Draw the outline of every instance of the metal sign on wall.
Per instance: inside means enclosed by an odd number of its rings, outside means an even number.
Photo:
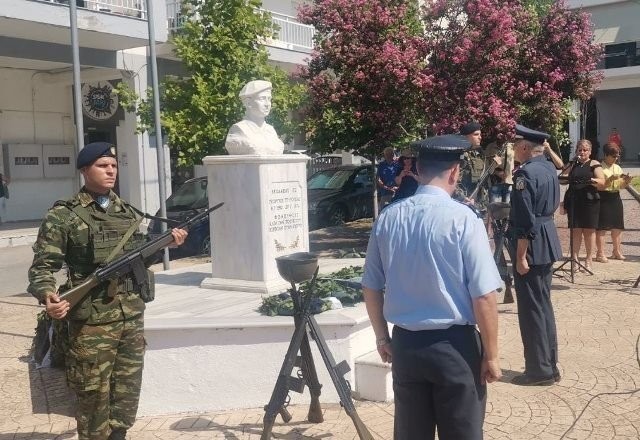
[[[112,84],[108,81],[100,81],[92,83],[84,83],[81,90],[83,115],[95,121],[106,121],[113,117],[118,109],[119,104],[118,97],[114,92]]]

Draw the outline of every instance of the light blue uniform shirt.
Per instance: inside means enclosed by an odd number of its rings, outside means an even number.
[[[433,186],[420,186],[415,195],[385,208],[373,227],[368,245],[362,285],[380,291],[385,289],[384,316],[387,321],[408,330],[444,329],[454,325],[471,325],[476,323],[471,299],[485,295],[501,287],[502,282],[492,254],[484,224],[470,208],[452,199],[443,189]]]

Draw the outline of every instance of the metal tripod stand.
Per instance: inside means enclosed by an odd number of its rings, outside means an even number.
[[[306,384],[311,393],[311,402],[308,415],[308,421],[314,423],[323,422],[323,417],[319,400],[321,385],[318,379],[307,333],[308,328],[317,346],[340,399],[341,405],[354,424],[360,440],[373,440],[373,437],[359,417],[351,397],[351,387],[343,376],[351,369],[345,360],[337,365],[314,317],[309,311],[318,271],[317,256],[302,252],[276,258],[278,269],[281,276],[291,283],[291,295],[294,307],[294,317],[295,329],[291,340],[269,403],[265,406],[264,425],[261,440],[269,440],[277,414],[281,414],[284,421],[288,422],[291,418],[286,408],[289,402],[289,391],[302,393]],[[305,296],[297,289],[295,284],[312,279],[310,288]],[[291,375],[293,367],[300,367],[296,378]]]
[[[506,239],[506,231],[508,227],[508,220],[510,207],[510,203],[498,202],[493,202],[488,205],[488,209],[494,236],[495,247],[493,256],[500,275],[505,284],[505,291],[503,303],[508,304],[514,302],[512,290],[513,280],[508,270],[506,259],[504,254]]]
[[[569,272],[570,274],[570,282],[574,284],[574,277],[576,270],[576,266],[580,268],[591,275],[593,275],[593,272],[585,266],[580,263],[577,259],[573,258],[574,252],[574,246],[573,233],[575,217],[574,212],[575,203],[574,196],[574,190],[573,192],[570,187],[566,190],[570,191],[568,199],[569,203],[568,223],[569,235],[569,248],[570,256],[558,267],[553,272],[554,276],[559,271],[567,272],[567,269],[563,269],[568,263],[570,266]]]

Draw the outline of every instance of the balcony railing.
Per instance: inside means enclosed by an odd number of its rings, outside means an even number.
[[[599,69],[608,69],[625,67],[640,66],[640,42],[627,42],[623,43],[616,43],[605,45],[605,53],[603,57],[600,61],[597,67]]]
[[[295,17],[270,11],[262,10],[270,13],[274,26],[276,26],[275,36],[266,43],[266,44],[278,47],[283,47],[289,49],[301,49],[309,52],[313,47],[313,40],[315,29],[311,26],[300,23]],[[181,0],[169,0],[167,3],[167,13],[169,32],[175,32],[185,23],[185,18],[181,13]]]
[[[145,0],[75,0],[77,7],[79,8],[106,13],[146,19],[146,4]],[[30,0],[46,3],[69,4],[69,0]]]
[[[289,49],[302,49],[309,50],[313,49],[313,41],[315,30],[313,26],[300,23],[295,17],[277,13],[270,11],[266,12],[270,12],[272,21],[277,28],[275,35],[271,41],[272,45],[279,46],[283,46]]]

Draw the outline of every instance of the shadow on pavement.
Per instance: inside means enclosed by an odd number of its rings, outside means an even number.
[[[238,440],[241,438],[238,434],[244,438],[243,434],[259,435],[263,433],[263,424],[247,423],[243,423],[236,425],[222,425],[204,417],[188,417],[174,423],[170,427],[171,430],[183,433],[210,431],[224,434],[224,438]],[[285,424],[279,422],[279,417],[273,428],[286,426],[292,428],[289,432],[284,434],[279,432],[275,437],[279,439],[291,439],[291,440],[332,438],[335,434],[327,433],[310,436],[303,434],[310,422],[304,421],[290,422]],[[298,428],[304,424],[305,428]],[[207,421],[208,425],[204,426]]]
[[[32,414],[56,414],[66,416],[73,418],[75,414],[75,394],[67,387],[65,371],[61,369],[47,367],[37,369],[34,362],[27,355],[19,359],[29,363],[29,379]],[[58,438],[66,438],[64,437],[55,437]]]

